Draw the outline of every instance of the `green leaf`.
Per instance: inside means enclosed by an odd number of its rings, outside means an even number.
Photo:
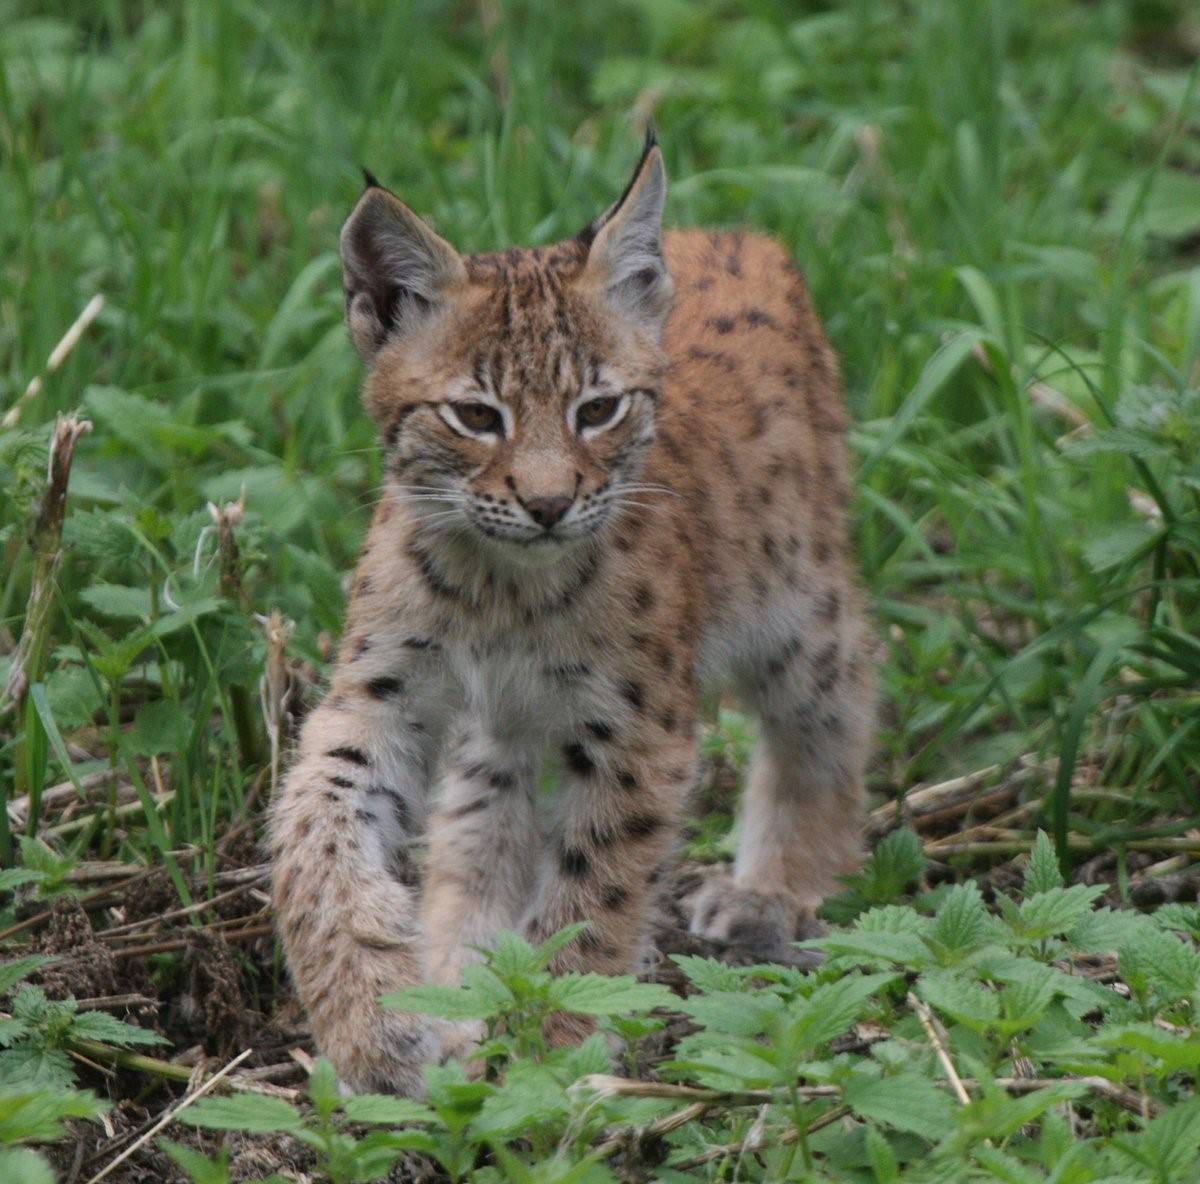
[[[161,754],[178,752],[185,748],[191,731],[191,726],[186,714],[177,703],[170,700],[158,700],[144,706],[138,711],[133,728],[128,738],[128,750],[134,755],[147,757]]]
[[[67,1088],[74,1083],[74,1068],[67,1054],[59,1050],[31,1045],[20,1045],[0,1052],[0,1089],[47,1087]]]
[[[145,622],[150,619],[153,609],[151,594],[148,588],[124,586],[100,582],[79,590],[79,598],[95,611],[104,616],[119,619],[131,619]]]
[[[166,1139],[162,1139],[157,1141],[157,1146],[182,1170],[186,1172],[196,1184],[228,1184],[228,1173],[229,1153],[227,1149],[221,1149],[216,1159],[210,1159],[194,1149],[178,1144]]]
[[[4,995],[10,992],[14,986],[41,967],[50,963],[53,959],[40,955],[32,955],[21,958],[0,962],[0,995]]]
[[[784,1005],[779,997],[723,991],[714,991],[675,1000],[675,1006],[711,1032],[747,1037],[754,1037],[766,1032],[773,1016],[782,1012]]]
[[[477,1137],[492,1138],[519,1134],[548,1123],[565,1121],[568,1113],[567,1096],[560,1082],[544,1066],[532,1061],[522,1060],[511,1063],[502,1085],[486,1099],[479,1115],[472,1124],[472,1131]]]
[[[739,969],[717,959],[692,955],[671,954],[670,958],[683,972],[693,987],[702,992],[735,991],[740,987],[745,974]]]
[[[820,984],[808,998],[795,1000],[789,1009],[794,1018],[791,1035],[802,1040],[807,1047],[814,1048],[842,1034],[855,1022],[863,1017],[876,994],[885,986],[895,981],[897,977],[893,972],[867,975],[848,975],[834,982]]]
[[[844,1102],[861,1117],[871,1119],[899,1130],[911,1132],[932,1142],[940,1139],[952,1125],[955,1105],[946,1093],[936,1088],[929,1080],[914,1073],[903,1073],[892,1077],[874,1078],[858,1073],[849,1079],[844,1088]]]
[[[865,862],[860,872],[844,878],[847,885],[869,905],[886,904],[902,894],[908,886],[917,881],[923,873],[927,863],[919,837],[910,828],[901,828],[891,832],[880,841]]]
[[[1091,910],[1093,902],[1107,890],[1105,885],[1076,884],[1065,888],[1053,888],[1028,896],[1018,908],[1015,921],[1009,920],[1015,934],[1025,940],[1038,940],[1070,932]]]
[[[39,1154],[33,1151],[21,1149],[0,1149],[0,1179],[6,1184],[56,1184],[55,1175],[47,1161]]]
[[[961,974],[946,970],[924,973],[917,981],[916,994],[941,1014],[976,1031],[983,1032],[1000,1017],[1000,1004],[995,993]]]
[[[995,933],[995,924],[988,914],[978,887],[973,883],[954,885],[945,896],[935,915],[934,926],[930,935],[931,943],[940,948],[952,961],[983,946]]]
[[[427,1014],[450,1020],[487,1019],[496,1013],[495,1003],[490,999],[481,997],[479,993],[465,987],[451,987],[432,984],[419,984],[382,996],[379,1003],[385,1008]]]
[[[228,1097],[207,1097],[201,1099],[180,1114],[179,1119],[191,1125],[208,1129],[243,1131],[247,1133],[268,1133],[298,1130],[302,1124],[301,1114],[296,1108],[281,1098],[257,1094],[242,1093]]]
[[[98,1011],[86,1011],[77,1013],[72,1023],[72,1037],[92,1040],[119,1047],[162,1045],[169,1043],[163,1036],[120,1020],[106,1013]]]
[[[899,1163],[886,1137],[874,1125],[868,1125],[865,1130],[865,1145],[869,1162],[877,1184],[893,1184],[900,1179]]]
[[[579,974],[571,973],[555,979],[550,992],[549,1005],[564,1011],[595,1016],[607,1016],[649,1011],[661,1007],[673,1007],[678,1001],[678,997],[666,987],[658,984],[642,983],[628,975],[610,977],[594,974]]]
[[[29,1140],[48,1142],[58,1138],[62,1132],[61,1121],[70,1118],[90,1119],[98,1117],[109,1109],[108,1103],[100,1101],[91,1091],[0,1087],[0,1145]]]
[[[324,1118],[328,1118],[342,1102],[342,1097],[338,1087],[337,1075],[331,1061],[321,1056],[315,1062],[309,1076],[307,1088],[309,1099],[317,1113]]]
[[[1187,999],[1200,987],[1200,952],[1173,933],[1149,926],[1135,933],[1119,952],[1119,967],[1122,978],[1137,992],[1142,993],[1147,986],[1171,1001]]]
[[[1053,844],[1046,832],[1039,829],[1028,860],[1024,875],[1024,893],[1026,897],[1063,887],[1064,883]]]
[[[375,1125],[399,1125],[410,1123],[434,1121],[434,1115],[425,1105],[409,1100],[390,1096],[369,1094],[345,1098],[342,1102],[343,1111],[347,1119],[352,1122]]]

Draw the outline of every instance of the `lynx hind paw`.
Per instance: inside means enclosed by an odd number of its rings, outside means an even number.
[[[439,1021],[437,1026],[438,1048],[437,1060],[442,1063],[452,1059],[462,1062],[469,1078],[480,1078],[486,1068],[485,1062],[474,1055],[487,1034],[483,1021]]]
[[[418,1099],[426,1095],[425,1066],[438,1060],[440,1047],[437,1028],[423,1017],[395,1014],[387,1017],[370,1040],[353,1044],[349,1057],[339,1057],[333,1048],[327,1051],[338,1072],[340,1090],[345,1094],[383,1093]]]
[[[710,876],[692,898],[689,931],[721,946],[723,959],[733,964],[778,963],[804,969],[819,965],[821,958],[820,952],[797,950],[793,943],[801,938],[817,936],[824,930],[812,918],[799,918],[791,905],[781,897],[737,886],[728,874],[724,872]]]

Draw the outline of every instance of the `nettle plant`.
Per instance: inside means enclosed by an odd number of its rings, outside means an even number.
[[[51,1001],[38,986],[21,985],[24,979],[52,960],[40,955],[0,962],[0,999],[12,994],[9,1014],[0,1013],[0,1180],[5,1184],[54,1184],[55,1176],[43,1156],[21,1144],[51,1142],[64,1136],[64,1121],[99,1118],[109,1107],[90,1091],[75,1089],[76,1069],[68,1054],[72,1050],[121,1049],[166,1042],[161,1037],[98,1011],[80,1011],[75,1000]]]
[[[93,1010],[80,1011],[75,999],[49,1000],[40,987],[25,985],[16,990],[11,1002],[11,1015],[0,1014],[0,1090],[7,1088],[70,1087],[75,1084],[77,1072],[68,1052],[88,1041],[119,1049],[167,1044],[167,1040],[158,1034],[124,1022],[105,1012]],[[51,959],[35,955],[0,964],[0,998]]]
[[[427,1157],[452,1181],[614,1181],[618,1179],[883,1182],[1052,1181],[1058,1184],[1173,1184],[1193,1177],[1200,1147],[1200,1105],[1193,1096],[1200,1049],[1195,1019],[1200,1001],[1200,908],[1173,904],[1150,916],[1095,907],[1103,887],[1064,884],[1052,846],[1041,834],[1026,868],[1023,892],[987,905],[975,884],[945,887],[903,905],[878,899],[899,892],[922,871],[913,837],[899,833],[885,842],[839,903],[846,927],[804,944],[825,953],[816,971],[779,966],[732,967],[700,956],[673,957],[690,985],[686,998],[627,977],[548,974],[550,957],[579,930],[567,929],[536,949],[507,933],[458,988],[418,986],[387,997],[386,1004],[450,1019],[479,1020],[487,1031],[475,1063],[429,1068],[424,1101],[340,1096],[327,1063],[317,1064],[307,1108],[264,1096],[202,1100],[185,1120],[208,1128],[287,1132],[314,1148],[321,1173],[331,1182],[382,1179],[403,1155]],[[693,1027],[649,1082],[610,1077],[614,1044],[625,1043],[625,1066],[637,1069],[636,1041],[661,1024],[664,1009],[685,1015]],[[597,1017],[605,1029],[574,1049],[547,1048],[542,1033],[544,1021],[559,1010]],[[170,1151],[200,1184],[222,1184],[222,1161]]]

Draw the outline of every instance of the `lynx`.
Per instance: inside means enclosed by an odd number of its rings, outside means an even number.
[[[367,369],[363,400],[379,426],[388,477],[355,574],[343,640],[327,697],[308,717],[271,822],[274,904],[288,966],[320,1047],[351,1090],[421,1091],[423,1063],[471,1050],[473,1029],[379,1007],[379,995],[422,980],[450,984],[505,927],[539,940],[573,922],[590,923],[558,956],[554,968],[629,972],[643,947],[648,906],[698,771],[696,701],[701,689],[728,686],[758,715],[759,734],[745,789],[737,861],[695,896],[691,928],[743,958],[786,959],[800,927],[858,855],[864,768],[872,719],[872,646],[847,545],[848,470],[839,371],[798,275],[780,244],[752,232],[662,231],[666,177],[653,134],[622,197],[574,238],[554,246],[463,256],[372,177],[340,235],[348,328]],[[536,793],[547,759],[559,768],[554,794]],[[564,1016],[548,1037],[562,1043],[583,1034]]]

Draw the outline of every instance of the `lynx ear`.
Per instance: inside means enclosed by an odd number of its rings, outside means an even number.
[[[590,245],[584,278],[598,284],[609,302],[629,316],[647,323],[656,333],[660,332],[669,312],[673,287],[662,253],[662,218],[666,192],[666,179],[661,150],[658,146],[653,130],[649,128],[642,157],[628,186],[620,199],[581,233],[580,239]]]
[[[342,230],[340,240],[347,322],[352,339],[362,358],[369,361],[390,334],[406,331],[444,301],[452,288],[466,281],[466,269],[458,253],[403,203],[367,173],[367,187]]]

